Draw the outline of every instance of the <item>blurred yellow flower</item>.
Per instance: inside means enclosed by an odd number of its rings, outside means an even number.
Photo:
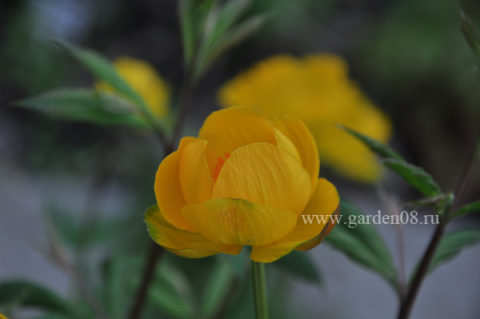
[[[8,319],[6,316],[0,313],[0,319]]]
[[[144,61],[128,57],[119,57],[113,63],[115,68],[118,73],[141,97],[147,105],[153,114],[159,117],[165,117],[168,113],[168,104],[170,97],[170,91],[164,80],[162,79],[151,65]],[[108,84],[103,82],[96,83],[96,88],[99,90],[111,93],[115,92],[113,88]]]
[[[154,187],[158,206],[148,209],[145,218],[151,237],[160,245],[180,256],[195,258],[221,253],[238,254],[244,246],[252,246],[250,258],[258,262],[272,262],[296,249],[305,250],[315,247],[332,227],[325,228],[331,214],[338,208],[339,198],[336,188],[324,178],[318,178],[319,168],[318,152],[313,137],[306,126],[299,120],[288,117],[269,119],[252,110],[245,108],[229,108],[211,114],[206,120],[197,137],[185,137],[181,140],[179,148],[164,159],[158,168]],[[302,214],[326,215],[326,220],[308,223]]]
[[[368,100],[360,90],[349,78],[345,61],[338,56],[326,54],[318,54],[299,59],[288,56],[277,56],[266,59],[224,85],[219,92],[219,100],[222,107],[243,106],[258,109],[268,115],[290,114],[304,121],[312,132],[316,140],[322,161],[346,176],[363,182],[373,182],[381,176],[381,168],[375,156],[360,142],[339,128],[335,124],[342,124],[382,142],[388,141],[391,133],[391,124],[388,118]]]

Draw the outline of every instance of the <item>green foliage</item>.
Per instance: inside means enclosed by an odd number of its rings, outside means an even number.
[[[437,183],[434,181],[431,175],[427,173],[421,168],[405,162],[397,160],[391,159],[386,159],[382,161],[382,163],[400,176],[409,184],[413,187],[420,191],[424,196],[429,197],[438,196],[441,192],[441,190]]]
[[[153,283],[149,291],[149,299],[153,307],[159,311],[168,315],[174,318],[192,318],[194,313],[194,306],[193,297],[190,284],[183,273],[166,263],[162,263],[157,272]]]
[[[99,80],[103,81],[112,86],[112,88],[136,105],[147,117],[154,118],[147,105],[136,91],[130,87],[127,83],[118,73],[110,61],[94,51],[86,50],[64,42],[55,42],[68,53],[78,62],[88,70]]]
[[[470,19],[462,9],[460,9],[461,27],[463,33],[473,53],[477,67],[480,67],[480,38],[472,23]]]
[[[296,278],[304,280],[308,282],[319,284],[322,283],[321,273],[319,272],[318,268],[311,259],[307,253],[296,251],[294,251],[289,254],[276,261],[273,265],[277,267]]]
[[[461,230],[452,232],[446,235],[441,241],[429,268],[429,273],[433,272],[436,268],[445,263],[451,260],[457,256],[463,249],[469,246],[476,245],[480,240],[480,232],[479,228],[474,230]]]
[[[344,221],[343,221],[339,223],[325,239],[328,244],[346,254],[350,259],[368,269],[372,270],[380,275],[396,289],[396,270],[392,259],[388,249],[382,238],[374,226],[370,224],[357,223],[354,227],[348,227],[348,222],[345,221],[354,218],[357,220],[362,213],[352,205],[344,201],[341,201],[340,212]]]
[[[477,202],[470,203],[461,207],[453,214],[453,218],[454,218],[466,215],[470,213],[476,212],[480,211],[480,201],[475,201]]]
[[[11,281],[0,283],[0,304],[17,304],[29,308],[35,308],[60,314],[69,315],[71,314],[71,306],[68,301],[64,300],[64,299],[48,289],[37,284],[21,280],[16,281]]]
[[[401,177],[409,184],[421,192],[425,197],[433,197],[441,194],[441,190],[437,183],[433,179],[431,175],[426,172],[421,168],[408,163],[398,154],[389,147],[350,128],[343,127],[343,129],[361,141],[375,153],[384,158],[382,164],[396,173]]]
[[[259,15],[248,17],[244,21],[240,22],[242,17],[251,4],[251,0],[231,0],[220,6],[216,5],[216,1],[209,0],[205,1],[183,0],[180,3],[180,19],[181,21],[185,63],[194,79],[200,78],[207,70],[210,65],[224,52],[249,36],[260,28],[264,21],[263,17]]]
[[[384,158],[391,159],[395,159],[400,161],[404,161],[403,157],[397,153],[392,149],[386,145],[381,143],[350,128],[343,126],[339,127],[343,129],[358,139],[362,142],[375,153],[380,156]]]
[[[238,279],[235,275],[235,271],[230,263],[226,259],[217,258],[216,263],[212,268],[205,284],[200,303],[200,316],[203,318],[213,318],[216,313],[221,306],[225,299],[229,297],[231,290]]]
[[[134,107],[128,102],[117,96],[87,89],[59,89],[31,97],[15,102],[17,106],[37,111],[56,118],[60,119],[85,122],[103,125],[125,125],[135,127],[147,127],[144,121],[138,115]]]

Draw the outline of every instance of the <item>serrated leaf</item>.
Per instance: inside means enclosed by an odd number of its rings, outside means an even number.
[[[471,21],[464,11],[461,9],[459,9],[461,22],[461,28],[464,35],[469,45],[472,50],[478,68],[480,68],[480,38]]]
[[[217,258],[216,265],[212,269],[210,274],[206,282],[204,291],[203,292],[200,305],[201,305],[200,315],[204,318],[209,318],[213,317],[224,299],[227,296],[232,284],[235,279],[235,272],[234,270],[228,261],[222,258]]]
[[[141,97],[118,73],[110,61],[99,54],[93,51],[77,47],[67,43],[57,41],[56,43],[62,48],[66,50],[70,55],[88,70],[99,80],[106,82],[119,93],[121,94],[135,105],[139,107],[147,116],[153,117],[148,107]]]
[[[17,303],[25,307],[35,308],[67,315],[71,315],[71,305],[65,300],[50,290],[44,287],[34,283],[20,280],[16,281],[11,281],[0,283],[0,304],[13,303]]]
[[[363,214],[356,208],[347,202],[341,200],[340,214],[342,218],[339,223],[325,239],[328,244],[344,253],[355,262],[379,274],[396,289],[397,282],[396,270],[390,253],[383,239],[373,225],[365,223],[361,223],[360,219]]]
[[[405,161],[402,156],[386,145],[383,144],[376,140],[362,134],[350,128],[340,125],[338,126],[358,139],[362,142],[374,152],[381,157],[395,159],[401,161]]]
[[[59,89],[18,101],[14,103],[17,106],[37,111],[56,118],[68,120],[86,122],[103,125],[126,125],[136,127],[147,127],[144,121],[139,118],[130,104],[126,101],[118,97],[113,95],[86,89]]]
[[[479,228],[474,230],[461,230],[452,232],[446,235],[441,241],[429,268],[429,274],[433,271],[438,267],[443,264],[451,260],[457,256],[464,248],[477,244],[480,240],[480,232]]]
[[[383,165],[384,165],[396,173],[404,179],[410,185],[418,190],[427,197],[433,197],[439,195],[441,192],[439,185],[434,181],[431,175],[426,172],[421,168],[403,161],[394,159],[386,159],[382,161]]]
[[[283,270],[295,277],[306,281],[319,284],[322,282],[321,275],[319,271],[309,256],[309,255],[304,252],[294,251],[289,254],[276,261],[273,265],[278,267]]]
[[[454,218],[468,214],[474,212],[480,211],[480,201],[476,201],[476,202],[471,203],[463,206],[459,209],[453,214],[453,218]]]

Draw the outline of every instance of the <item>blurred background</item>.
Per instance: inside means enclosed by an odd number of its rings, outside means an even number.
[[[1,0],[0,5],[0,282],[12,278],[27,279],[45,286],[67,298],[79,299],[75,287],[78,278],[98,288],[127,255],[132,264],[142,259],[149,241],[142,218],[144,208],[155,202],[152,185],[155,171],[162,157],[162,147],[148,134],[121,127],[102,127],[81,123],[59,121],[12,105],[13,101],[61,87],[91,87],[94,79],[53,44],[51,40],[64,40],[97,51],[110,58],[130,56],[150,62],[174,91],[182,82],[182,49],[177,2],[170,0],[105,1],[83,0]],[[351,77],[371,100],[388,115],[393,123],[393,146],[409,160],[430,172],[445,190],[454,188],[479,127],[480,109],[480,85],[472,54],[460,30],[458,9],[456,1],[416,0],[325,0],[258,0],[248,9],[254,12],[268,12],[267,22],[259,31],[220,58],[194,91],[184,135],[195,135],[204,118],[218,107],[217,90],[225,82],[262,59],[282,52],[296,56],[322,52],[336,53],[347,60]],[[327,245],[321,245],[309,253],[320,271],[319,283],[296,279],[269,265],[272,302],[278,307],[276,318],[394,318],[398,306],[395,293],[381,278],[349,261],[345,256]],[[426,282],[415,305],[412,318],[445,318],[477,319],[480,314],[479,247],[466,250],[454,261],[438,269]],[[336,184],[342,196],[370,213],[382,208],[377,187],[352,182],[323,167],[321,173]],[[185,279],[191,287],[189,293],[196,301],[203,285],[201,279],[215,266],[216,258],[188,261],[166,254],[170,272]],[[409,225],[404,229],[407,270],[412,270],[430,238],[433,225]],[[78,268],[75,273],[53,261],[47,252],[51,228],[56,228],[66,255]],[[401,201],[415,199],[415,193],[396,177],[387,175],[381,185]],[[183,318],[174,311],[188,306],[166,299],[156,300],[148,315],[169,318]],[[229,305],[224,318],[250,318],[252,304],[247,302]],[[480,26],[480,1],[466,0],[459,3],[476,25]],[[378,228],[391,248],[395,251],[395,228],[384,225]],[[480,198],[480,180],[477,175],[465,197],[466,202]],[[479,218],[469,217],[460,221],[459,226],[478,226]],[[21,313],[26,318],[39,318],[38,310]],[[104,295],[118,303],[126,296]],[[176,309],[165,311],[165,304]]]

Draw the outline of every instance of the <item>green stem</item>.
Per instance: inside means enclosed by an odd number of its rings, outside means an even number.
[[[253,285],[254,295],[255,309],[256,319],[268,319],[268,311],[266,291],[265,270],[263,263],[259,263],[252,261]]]

